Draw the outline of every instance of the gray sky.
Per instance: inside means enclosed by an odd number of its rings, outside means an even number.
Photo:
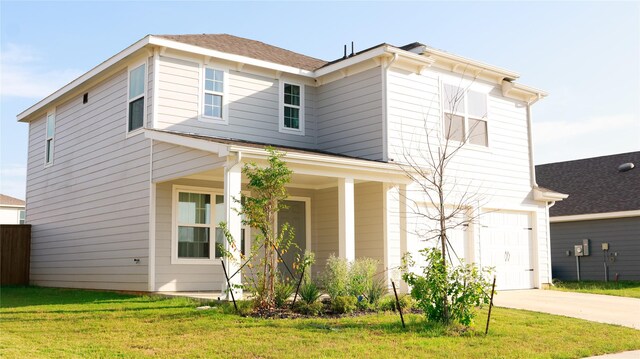
[[[326,60],[341,58],[343,45],[355,41],[357,51],[385,42],[400,46],[416,41],[453,53],[519,72],[521,83],[543,89],[551,95],[533,107],[535,162],[546,163],[640,150],[640,3],[636,2],[453,2],[314,2],[292,3],[262,2],[21,2],[1,1],[0,6],[0,192],[24,199],[28,126],[14,120],[17,114],[81,74],[148,34],[227,33],[257,40]]]

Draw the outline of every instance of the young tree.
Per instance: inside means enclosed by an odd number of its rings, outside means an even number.
[[[480,189],[472,180],[463,181],[452,173],[452,163],[457,154],[476,136],[486,136],[486,131],[479,131],[480,121],[477,121],[465,131],[464,118],[456,114],[464,111],[465,95],[468,89],[454,86],[444,86],[443,126],[434,125],[425,118],[417,141],[406,142],[404,138],[401,154],[402,162],[400,166],[418,189],[406,196],[407,212],[427,225],[418,235],[425,241],[437,241],[435,250],[426,249],[422,251],[426,258],[428,267],[424,272],[427,282],[419,282],[420,278],[410,273],[410,264],[415,263],[409,258],[405,261],[403,278],[414,287],[413,291],[426,290],[424,286],[439,286],[429,293],[435,297],[437,308],[434,317],[446,323],[450,322],[452,305],[450,301],[452,293],[460,289],[455,278],[467,278],[464,280],[478,280],[477,276],[468,277],[471,273],[459,273],[461,269],[452,268],[454,264],[453,257],[457,257],[449,238],[451,231],[458,229],[465,229],[478,218],[479,214],[474,210],[482,200]],[[461,287],[466,288],[469,283]]]
[[[256,297],[256,309],[261,310],[269,310],[275,307],[276,301],[276,293],[279,277],[278,264],[281,260],[281,256],[291,247],[294,231],[286,222],[278,232],[277,223],[277,213],[285,207],[282,201],[289,197],[285,185],[290,182],[292,172],[282,159],[285,153],[279,153],[268,146],[268,166],[264,167],[259,166],[254,163],[245,164],[242,171],[248,179],[248,188],[252,193],[243,200],[235,198],[232,200],[241,202],[241,212],[243,225],[247,225],[257,230],[258,234],[254,238],[251,251],[248,256],[250,261],[256,256],[260,256],[258,271],[255,278],[249,278],[248,282],[252,284],[252,290]],[[236,241],[232,238],[225,225],[221,224],[227,240],[232,247],[237,247]],[[246,256],[242,256],[243,261],[247,260]]]

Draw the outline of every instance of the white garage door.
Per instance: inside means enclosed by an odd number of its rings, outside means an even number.
[[[481,265],[495,267],[496,279],[496,286],[498,290],[519,289],[528,289],[534,287],[534,278],[532,248],[532,227],[529,213],[509,212],[498,211],[500,212],[487,212],[480,217],[480,249]]]

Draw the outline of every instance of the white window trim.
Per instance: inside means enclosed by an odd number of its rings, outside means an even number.
[[[215,213],[215,196],[218,195],[224,196],[224,191],[221,189],[213,188],[178,185],[173,185],[172,192],[172,205],[171,209],[172,215],[171,242],[171,264],[185,264],[208,265],[221,265],[220,258],[215,258],[215,229],[219,223],[214,223]],[[201,259],[195,258],[191,259],[187,258],[178,258],[178,226],[177,217],[179,192],[184,192],[206,194],[210,194],[212,201],[212,206],[210,222],[210,246],[210,258]],[[251,228],[248,226],[242,226],[242,229],[245,229],[245,246],[244,250],[247,255],[251,250]],[[242,191],[242,195],[249,195],[248,191]]]
[[[284,133],[305,136],[305,88],[304,84],[291,81],[281,80],[279,82],[279,132]],[[299,123],[299,129],[288,128],[284,126],[284,85],[287,84],[294,85],[300,87],[300,103],[299,112],[300,116]]]
[[[445,141],[447,132],[445,115],[449,113],[454,115],[463,117],[463,123],[464,137],[466,140],[465,146],[469,146],[475,149],[488,151],[491,146],[491,121],[489,121],[490,116],[489,95],[486,91],[482,91],[469,87],[464,87],[461,83],[456,84],[444,81],[440,81],[440,89],[441,119],[442,119],[441,123],[443,138]],[[455,111],[449,112],[448,104],[445,103],[444,88],[445,85],[453,86],[463,89],[464,93],[464,109]],[[469,102],[467,98],[468,91],[472,91],[484,94],[485,96],[486,106],[487,112],[484,117],[480,118],[469,116],[468,107]],[[487,128],[487,146],[480,145],[471,143],[469,139],[470,132],[469,118],[486,122]],[[449,140],[454,143],[461,143],[461,142],[453,139]]]
[[[204,122],[228,125],[229,123],[228,109],[229,101],[228,96],[229,98],[229,69],[209,64],[199,65],[199,75],[198,112],[199,113],[198,120]],[[205,69],[208,68],[223,72],[223,93],[207,91],[208,93],[219,94],[222,96],[222,118],[217,117],[205,116],[204,111],[205,85]]]
[[[55,108],[47,112],[45,119],[45,135],[44,158],[44,167],[46,168],[52,166],[54,162],[55,145],[56,129],[57,125],[56,120],[56,114]],[[53,116],[54,126],[53,132],[53,136],[51,137],[48,136],[48,121],[50,116]],[[51,144],[50,159],[51,160],[47,161],[47,142],[51,139]]]
[[[144,60],[132,64],[127,67],[127,82],[126,113],[125,130],[126,138],[142,133],[145,128],[147,128],[147,123],[148,83],[148,75],[149,69],[148,60],[146,57]],[[134,101],[144,96],[143,113],[143,123],[142,127],[129,131],[129,104]],[[132,99],[129,98],[130,92],[130,83],[131,71],[137,68],[142,65],[146,66],[145,67],[144,76],[144,88],[142,94]]]

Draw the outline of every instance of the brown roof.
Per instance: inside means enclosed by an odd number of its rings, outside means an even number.
[[[311,71],[315,70],[327,64],[327,61],[318,59],[297,53],[258,41],[226,34],[191,34],[187,35],[154,35],[159,37],[179,42],[214,50],[248,57],[269,62],[290,66]]]
[[[535,166],[537,184],[569,195],[568,198],[556,203],[550,210],[551,217],[559,216],[613,212],[635,210],[640,210],[640,167],[640,151],[613,155],[562,162],[540,165]],[[625,172],[620,172],[617,167],[628,162],[634,163],[635,168]]]
[[[25,206],[25,201],[9,196],[2,194],[0,194],[0,205],[21,206]]]

